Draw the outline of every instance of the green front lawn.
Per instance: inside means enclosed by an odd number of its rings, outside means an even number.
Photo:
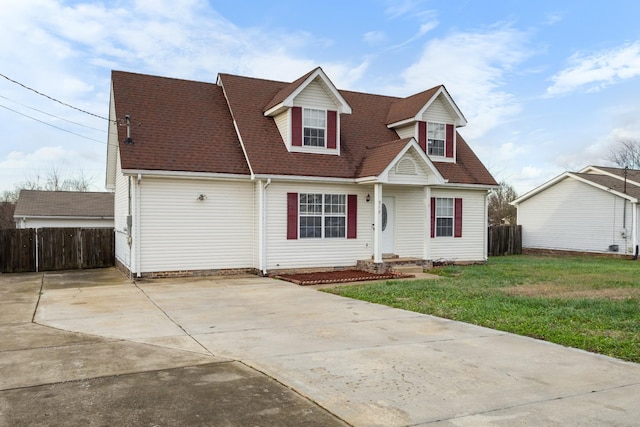
[[[442,277],[436,279],[386,282],[334,288],[325,291],[348,297],[493,328],[607,355],[634,362],[640,362],[640,262],[600,257],[553,257],[511,256],[491,258],[486,265],[441,267],[429,271]]]

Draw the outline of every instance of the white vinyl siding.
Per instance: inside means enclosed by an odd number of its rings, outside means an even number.
[[[337,110],[337,106],[333,99],[320,83],[317,81],[313,81],[304,88],[294,99],[294,106],[324,109],[327,110]]]
[[[432,238],[430,242],[431,260],[460,261],[481,261],[485,259],[485,236],[487,232],[486,207],[485,209],[486,191],[453,190],[433,189],[430,197],[441,198],[462,198],[462,237],[458,238],[452,237],[440,237]]]
[[[413,123],[412,124],[398,128],[395,128],[396,132],[398,135],[399,139],[410,138],[415,138],[417,142],[418,137],[417,132],[417,124]]]
[[[291,134],[290,114],[290,110],[288,109],[274,117],[275,123],[281,135],[283,140],[288,147],[292,146],[291,145],[291,139],[290,132]]]
[[[541,248],[563,250],[609,253],[609,245],[619,245],[619,253],[625,253],[625,250],[632,250],[631,228],[632,214],[631,203],[626,202],[626,227],[628,239],[623,238],[623,214],[624,208],[623,199],[603,190],[570,178],[565,179],[522,202],[517,208],[518,224],[522,225],[523,241],[523,248]]]
[[[141,184],[141,213],[142,217],[141,234],[141,245],[142,251],[141,268],[142,272],[149,272],[205,270],[245,268],[254,267],[254,219],[254,199],[253,190],[254,184],[250,182],[164,179],[143,177]],[[197,200],[200,194],[206,195],[205,200]]]
[[[111,219],[84,219],[62,218],[27,218],[24,222],[18,219],[17,224],[17,228],[113,228],[115,222]]]
[[[129,202],[128,187],[129,177],[122,175],[120,155],[118,148],[117,153],[115,180],[114,211],[115,245],[115,255],[116,259],[133,271],[133,268],[131,256],[132,252],[128,242],[127,217],[129,210],[128,204]],[[134,199],[132,194],[132,204]],[[132,185],[132,193],[134,189]]]
[[[267,253],[267,264],[268,270],[317,267],[355,266],[358,260],[369,259],[373,254],[371,225],[373,220],[373,202],[365,202],[367,194],[372,194],[371,188],[355,185],[339,185],[308,183],[291,183],[273,182],[267,189],[268,204],[267,221],[268,246]],[[357,238],[353,239],[340,238],[318,239],[303,239],[287,240],[287,196],[288,192],[307,193],[357,195]]]
[[[439,95],[429,106],[425,111],[422,116],[422,121],[432,122],[449,123],[455,123],[455,116],[448,106],[448,102],[444,100],[442,95]]]

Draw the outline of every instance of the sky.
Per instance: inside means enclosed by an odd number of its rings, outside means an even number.
[[[91,180],[93,191],[104,191],[107,132],[111,69],[215,83],[220,72],[291,82],[319,65],[339,89],[405,97],[443,83],[469,123],[458,130],[496,179],[512,185],[520,195],[568,170],[579,170],[589,165],[610,166],[609,155],[621,140],[640,138],[640,2],[620,1],[405,0],[335,1],[164,0],[92,1],[32,0],[0,0],[0,193],[43,176],[53,169],[66,178],[82,175]]]

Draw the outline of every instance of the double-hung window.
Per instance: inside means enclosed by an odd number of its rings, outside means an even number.
[[[427,126],[428,154],[435,156],[445,156],[445,149],[446,127],[444,123],[439,123],[429,122]]]
[[[326,145],[325,139],[326,129],[326,111],[317,109],[303,108],[303,145],[313,147],[325,147]]]
[[[299,196],[299,238],[344,238],[346,235],[346,196],[343,194],[319,194],[301,193]]]
[[[454,226],[454,198],[436,198],[435,203],[436,203],[435,216],[436,223],[435,224],[435,236],[439,237],[442,236],[446,236],[450,237],[453,236]]]

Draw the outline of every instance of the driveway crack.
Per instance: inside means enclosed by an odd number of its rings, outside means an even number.
[[[185,335],[189,337],[210,355],[215,356],[210,350],[201,343],[193,336],[183,327],[178,323],[159,305],[134,281],[133,283],[136,288],[161,312],[174,324],[181,330],[183,331]]]

